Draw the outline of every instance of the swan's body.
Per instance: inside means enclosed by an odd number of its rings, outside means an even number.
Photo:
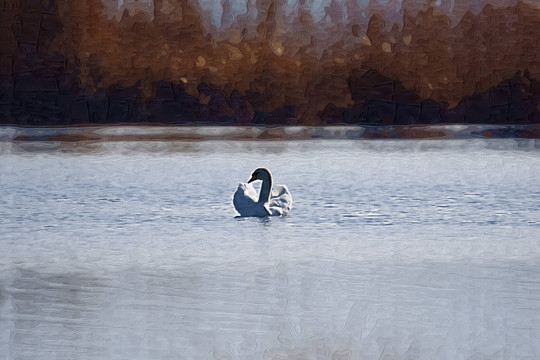
[[[288,214],[292,207],[292,197],[289,191],[285,185],[276,185],[272,190],[272,176],[269,170],[264,168],[260,168],[254,171],[250,180],[246,183],[240,183],[233,197],[233,203],[235,208],[241,216],[253,216],[257,217],[272,216],[282,216]],[[256,180],[263,180],[258,197],[256,191],[250,183]]]

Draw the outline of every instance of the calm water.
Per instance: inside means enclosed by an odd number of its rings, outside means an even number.
[[[428,141],[317,141],[229,142],[104,142],[90,152],[44,143],[0,143],[0,359],[404,359],[462,359],[481,360],[538,359],[540,355],[540,148],[537,142],[506,140]],[[246,181],[255,167],[270,167],[276,184],[287,184],[295,201],[291,214],[284,218],[236,218],[231,199],[239,181]]]

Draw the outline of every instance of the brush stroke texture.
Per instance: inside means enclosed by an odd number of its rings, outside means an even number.
[[[1,4],[0,41],[0,122],[27,125],[50,125],[96,123],[145,122],[185,124],[299,124],[306,125],[351,124],[396,125],[404,124],[455,123],[529,124],[540,121],[540,7],[531,1],[436,1],[426,4],[422,1],[298,0],[232,0],[199,2],[194,0],[117,1],[109,0],[2,0]]]

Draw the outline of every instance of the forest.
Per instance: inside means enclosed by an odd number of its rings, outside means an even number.
[[[144,123],[248,125],[323,125],[346,124],[387,125],[449,123],[533,124],[540,121],[540,8],[524,1],[495,4],[487,3],[478,11],[466,10],[464,1],[455,1],[451,11],[433,1],[420,7],[416,1],[400,1],[400,11],[396,11],[396,1],[390,1],[384,6],[375,1],[363,8],[357,0],[332,0],[315,16],[310,0],[299,0],[293,8],[284,0],[248,0],[244,11],[232,10],[232,0],[221,1],[221,16],[217,24],[196,0],[158,0],[142,2],[135,8],[133,2],[104,0],[2,0],[0,30],[0,123],[22,125],[65,125],[95,123]]]

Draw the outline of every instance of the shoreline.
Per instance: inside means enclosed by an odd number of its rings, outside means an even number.
[[[321,139],[342,140],[407,139],[432,139],[436,140],[457,139],[540,139],[540,124],[524,125],[448,124],[419,125],[377,126],[341,126],[337,125],[327,126],[277,126],[273,127],[255,126],[236,126],[192,125],[180,126],[133,123],[129,124],[119,124],[37,127],[6,125],[0,125],[0,141],[5,142],[49,141],[58,142],[103,142],[126,141],[204,141],[209,140],[252,141],[307,140]]]

